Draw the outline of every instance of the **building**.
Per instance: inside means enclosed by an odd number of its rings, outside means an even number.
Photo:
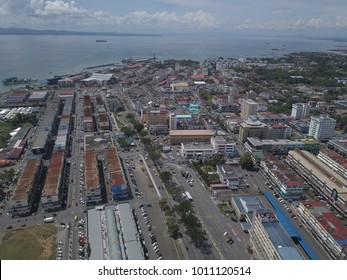
[[[259,112],[255,115],[250,115],[248,118],[248,120],[254,122],[259,121],[268,125],[281,124],[289,124],[289,123],[292,119],[288,116],[284,114],[273,114],[269,112]]]
[[[89,77],[81,80],[81,82],[82,84],[87,86],[96,85],[103,86],[108,84],[112,84],[116,82],[117,82],[117,78],[112,74],[93,73],[92,76]]]
[[[220,182],[224,184],[228,185],[229,189],[236,190],[240,188],[246,188],[249,186],[245,179],[240,167],[238,164],[224,164],[222,165],[218,165],[217,168],[216,173],[218,174]]]
[[[169,144],[172,145],[179,145],[182,143],[194,143],[205,142],[210,143],[211,139],[214,134],[214,132],[210,130],[171,130],[169,133]]]
[[[9,205],[12,216],[22,216],[29,215],[33,209],[33,205],[39,188],[39,183],[41,178],[42,168],[43,166],[41,160],[35,159],[30,159],[32,160],[27,160],[27,162],[20,177],[19,178],[15,189],[11,198],[10,197]]]
[[[336,151],[340,154],[346,157],[347,157],[347,140],[329,140],[328,142],[328,146]]]
[[[189,115],[185,115],[172,113],[169,116],[169,129],[172,130],[176,130],[179,128],[184,127],[188,127],[188,124],[192,122],[192,115],[188,114]]]
[[[268,127],[266,124],[259,122],[260,121],[254,122],[247,121],[245,122],[240,124],[239,129],[239,141],[242,142],[242,143],[246,141],[248,137],[255,137],[260,139],[264,139],[267,137],[268,131]]]
[[[175,113],[170,113],[169,116],[169,130],[177,130],[177,117]]]
[[[171,91],[174,92],[188,92],[189,90],[189,86],[187,82],[180,82],[178,83],[172,83],[170,86]]]
[[[138,231],[133,213],[129,203],[120,203],[114,206],[104,206],[104,205],[93,208],[89,208],[87,213],[88,219],[88,240],[90,248],[90,253],[89,260],[144,260],[145,258],[143,247],[141,246],[140,235]],[[84,237],[78,237],[83,241]]]
[[[46,91],[33,91],[28,98],[28,102],[37,102],[35,103],[44,102],[46,100],[48,96],[48,92]]]
[[[7,98],[6,102],[9,103],[22,103],[26,101],[26,100],[29,96],[29,91],[26,89],[17,89],[12,92],[10,92]]]
[[[311,116],[309,131],[308,135],[311,136],[320,141],[327,141],[333,138],[336,124],[336,120],[326,116],[321,116],[317,117]]]
[[[237,143],[226,140],[224,137],[220,136],[216,136],[211,138],[211,143],[214,150],[214,153],[217,154],[223,155],[229,157],[234,157],[238,156],[238,153],[236,148],[236,144]]]
[[[61,208],[62,200],[62,189],[64,174],[64,152],[58,151],[52,154],[51,162],[48,170],[44,186],[41,197],[41,201],[43,210],[47,212],[50,211],[58,210]]]
[[[320,142],[312,138],[294,140],[294,141],[289,140],[285,139],[279,140],[261,140],[257,138],[253,137],[248,137],[244,145],[246,150],[251,153],[258,151],[268,152],[275,155],[286,155],[290,150],[298,149],[308,151],[314,154],[318,154],[320,147]]]
[[[334,151],[324,147],[320,151],[317,157],[324,163],[326,164],[332,169],[342,176],[347,179],[347,159],[343,156]]]
[[[310,231],[312,235],[324,248],[329,254],[332,258],[340,260],[347,259],[347,228],[331,210],[326,206],[324,202],[320,201],[300,201],[296,209],[296,213],[302,222],[306,229]]]
[[[291,136],[292,130],[292,128],[287,125],[281,124],[274,124],[272,125],[268,125],[268,133],[266,139],[274,139],[272,140],[281,139],[287,139]]]
[[[144,108],[142,114],[142,119],[145,126],[148,131],[153,134],[167,134],[168,132],[168,114],[167,110],[163,110],[163,109],[158,110],[148,109]]]
[[[279,160],[273,155],[267,152],[264,152],[264,157],[261,162],[260,165],[261,170],[265,176],[269,181],[275,187],[278,192],[284,199],[289,201],[302,199],[303,195],[303,183],[295,176],[294,171],[290,169],[288,165]]]
[[[261,200],[260,200],[258,196],[232,196],[231,199],[231,204],[235,210],[237,219],[239,221],[245,221],[249,223],[251,223],[254,212],[256,210],[264,209],[265,207]]]
[[[299,119],[308,117],[310,108],[309,104],[305,103],[294,103],[296,104],[292,104],[292,106],[291,117],[295,120],[299,120]]]
[[[257,113],[258,107],[258,103],[251,99],[243,99],[241,105],[241,111],[240,115],[244,121],[247,121],[249,116],[252,115],[256,115]]]
[[[85,190],[86,204],[89,205],[93,205],[97,204],[102,203],[102,194],[101,185],[99,179],[99,175],[98,164],[95,150],[93,149],[86,149],[85,152],[85,168],[84,172],[85,182]]]
[[[303,260],[303,257],[288,234],[279,222],[276,215],[272,209],[259,209],[261,210],[256,210],[253,216],[252,223],[249,233],[250,233],[250,241],[252,246],[255,250],[258,256],[262,260]]]
[[[125,180],[123,171],[119,158],[116,148],[112,147],[107,150],[107,159],[109,175],[109,183],[111,187],[112,197],[115,200],[119,200],[128,198],[130,195],[130,189]]]
[[[309,182],[312,187],[321,195],[329,200],[343,215],[347,217],[347,180],[330,168],[324,163],[320,161],[317,157],[307,151],[299,150],[288,151],[287,161],[290,166],[302,177]]]
[[[180,152],[182,157],[189,158],[208,158],[213,156],[214,154],[214,149],[212,145],[211,144],[203,143],[204,144],[198,143],[181,143],[181,147]]]

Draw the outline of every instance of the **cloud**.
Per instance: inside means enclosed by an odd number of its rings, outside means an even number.
[[[180,16],[173,12],[159,12],[151,14],[145,11],[138,11],[130,13],[124,16],[116,17],[117,23],[120,25],[126,25],[130,27],[144,26],[156,28],[171,27],[175,26],[175,27],[204,28],[214,28],[218,26],[218,23],[215,18],[211,15],[203,11],[199,11],[195,12],[188,12]]]
[[[0,19],[0,23],[5,23],[7,20],[7,26],[13,25],[17,26],[19,25],[34,28],[61,28],[77,30],[79,27],[103,30],[137,30],[155,30],[159,31],[165,28],[173,30],[180,28],[190,29],[213,28],[218,26],[216,19],[210,14],[201,10],[183,13],[180,15],[173,12],[161,11],[150,13],[144,10],[129,12],[123,15],[115,15],[109,12],[90,10],[79,7],[75,1],[57,0],[0,0],[0,4],[4,2],[0,7],[0,15],[4,16]]]
[[[249,19],[245,20],[243,23],[234,26],[235,29],[242,30],[296,30],[301,29],[301,30],[324,29],[338,29],[347,28],[347,19],[344,17],[338,17],[333,18],[329,19],[314,17],[316,18],[309,18],[307,19],[301,18],[294,20],[280,20],[256,21]]]

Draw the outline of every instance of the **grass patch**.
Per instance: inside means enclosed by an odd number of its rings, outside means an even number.
[[[34,226],[12,230],[7,231],[2,243],[0,245],[0,260],[51,260],[55,259],[56,255],[56,241],[57,227],[53,225],[42,225],[38,226]]]

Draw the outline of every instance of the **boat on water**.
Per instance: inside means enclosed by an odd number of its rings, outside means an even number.
[[[96,40],[96,42],[107,42],[107,40]]]

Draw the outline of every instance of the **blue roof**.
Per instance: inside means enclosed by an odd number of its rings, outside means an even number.
[[[312,249],[306,241],[294,226],[291,220],[289,219],[275,199],[269,192],[264,192],[264,194],[272,205],[276,211],[276,215],[279,221],[285,230],[286,230],[290,237],[295,238],[299,241],[300,244],[312,260],[319,260],[318,256],[314,253]]]

